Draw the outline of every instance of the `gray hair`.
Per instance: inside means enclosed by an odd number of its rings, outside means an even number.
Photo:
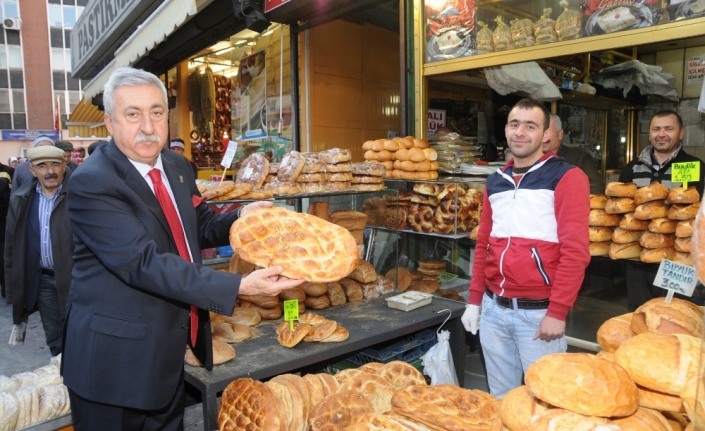
[[[553,120],[554,118],[554,120],[556,124],[556,131],[559,131],[563,129],[562,124],[562,122],[559,116],[556,114],[551,113],[550,115]]]
[[[122,87],[131,86],[150,85],[159,88],[163,96],[165,109],[168,107],[166,90],[160,79],[152,73],[142,70],[129,67],[122,67],[115,70],[111,75],[104,87],[103,98],[103,102],[105,113],[113,120],[115,105],[114,94],[116,90]]]

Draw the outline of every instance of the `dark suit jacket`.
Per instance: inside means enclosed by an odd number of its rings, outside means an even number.
[[[144,410],[160,409],[169,402],[181,377],[188,331],[189,303],[201,308],[198,344],[212,362],[210,327],[207,310],[223,314],[232,314],[241,276],[213,270],[201,264],[201,247],[228,245],[230,227],[236,217],[235,213],[216,215],[200,198],[193,175],[184,157],[167,149],[161,152],[164,170],[169,181],[195,263],[187,262],[179,257],[170,229],[157,200],[147,183],[112,140],[98,149],[72,174],[68,188],[69,218],[74,233],[75,263],[68,301],[62,365],[65,385],[78,395],[91,401]]]

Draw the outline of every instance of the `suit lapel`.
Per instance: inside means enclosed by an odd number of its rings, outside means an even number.
[[[176,202],[177,211],[179,212],[191,253],[195,260],[196,253],[200,254],[200,248],[198,238],[198,233],[192,228],[197,225],[197,221],[188,184],[184,183],[185,179],[183,174],[173,162],[174,161],[162,155],[162,162],[173,194]]]

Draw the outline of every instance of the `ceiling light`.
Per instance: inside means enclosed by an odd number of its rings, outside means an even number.
[[[234,49],[233,45],[232,47],[231,45],[230,47],[220,50],[214,53],[216,56],[221,55]]]

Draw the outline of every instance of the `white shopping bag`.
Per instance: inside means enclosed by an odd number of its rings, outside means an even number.
[[[424,368],[424,374],[431,376],[431,385],[450,384],[458,386],[459,383],[456,374],[454,364],[449,345],[450,331],[444,330],[438,334],[438,340],[437,344],[430,348],[428,352],[421,357],[422,364]]]

